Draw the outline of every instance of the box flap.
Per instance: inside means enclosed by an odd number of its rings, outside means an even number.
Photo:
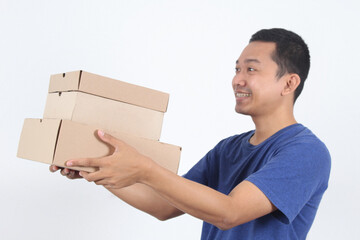
[[[65,119],[72,119],[74,110],[78,96],[78,94],[82,94],[79,92],[59,92],[57,93],[50,93],[48,94],[44,112],[43,117],[43,118],[48,119],[46,118]]]
[[[40,119],[25,119],[19,143],[17,155],[20,158],[22,158],[41,162],[49,164],[52,164],[53,160],[54,152],[56,144],[58,132],[61,120],[57,119],[48,119],[44,120]]]
[[[74,72],[70,72],[64,73],[51,75],[50,80],[49,89],[49,93],[55,92],[70,91],[75,91],[79,90],[79,86],[81,74],[82,71],[72,71]]]
[[[117,80],[83,71],[75,71],[66,73],[51,75],[50,81],[49,92],[70,91],[80,91],[98,96],[115,100],[162,112],[166,112],[169,99],[169,94],[155,90]]]

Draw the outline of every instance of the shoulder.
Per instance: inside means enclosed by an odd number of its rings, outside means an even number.
[[[285,139],[283,143],[280,148],[282,150],[289,150],[304,154],[313,155],[323,155],[327,158],[331,156],[325,144],[309,129],[301,124],[297,124],[293,129],[289,130],[286,134],[288,135]]]
[[[310,179],[318,177],[320,179],[328,179],[330,173],[331,163],[331,157],[327,147],[312,131],[300,124],[293,130],[290,137],[286,138],[279,146],[274,156],[273,160],[281,162],[286,169],[290,169],[302,171],[307,177],[312,176]]]
[[[306,150],[306,152],[316,153],[319,152],[326,155],[329,155],[329,152],[325,144],[309,129],[301,124],[297,124],[290,126],[280,130],[272,140],[272,141],[277,143],[278,149],[282,151],[283,150],[289,149],[293,151],[299,151]]]

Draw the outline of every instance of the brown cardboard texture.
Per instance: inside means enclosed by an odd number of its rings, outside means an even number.
[[[49,89],[49,93],[69,91],[80,91],[107,98],[143,107],[162,112],[166,112],[169,98],[169,94],[155,90],[143,87],[102,76],[83,71],[76,71],[52,75],[51,74]]]
[[[24,124],[19,143],[17,157],[32,160],[64,167],[65,162],[70,159],[91,157],[90,158],[107,156],[113,152],[112,147],[98,139],[96,134],[97,128],[93,126],[82,124],[67,120],[51,119],[25,119]],[[108,133],[132,146],[142,154],[151,158],[160,165],[177,174],[180,158],[181,148],[176,146],[126,134],[117,132],[111,132],[104,130]],[[93,168],[72,168],[76,170],[82,170],[92,172],[96,170]]]
[[[75,91],[73,92],[69,92],[49,93],[47,99],[43,118],[66,119],[85,124],[96,126],[100,128],[107,129],[118,132],[122,132],[145,138],[156,140],[160,139],[164,113],[146,108],[141,107],[122,102],[117,101],[81,92]]]

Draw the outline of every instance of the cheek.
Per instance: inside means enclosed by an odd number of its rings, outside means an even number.
[[[264,101],[268,103],[275,103],[280,101],[281,99],[281,89],[278,87],[273,85],[271,86],[267,86],[261,94]]]
[[[265,102],[270,102],[281,96],[281,90],[273,84],[263,84],[265,85],[257,86],[253,86],[253,92],[254,100],[256,101]]]

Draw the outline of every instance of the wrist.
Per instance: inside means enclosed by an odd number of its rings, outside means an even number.
[[[151,158],[144,156],[144,158],[142,162],[143,163],[141,168],[142,170],[139,177],[138,182],[139,183],[141,183],[146,184],[149,180],[151,178],[151,174],[153,173],[156,166],[157,165]]]

